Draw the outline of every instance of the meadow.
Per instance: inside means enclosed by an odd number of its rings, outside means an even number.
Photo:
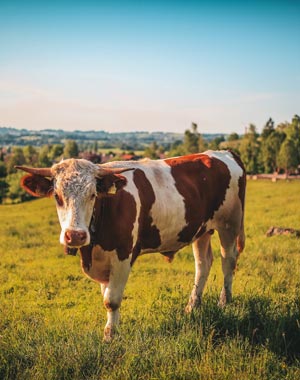
[[[179,252],[169,265],[160,254],[141,256],[135,264],[126,287],[121,310],[122,322],[117,336],[111,344],[103,343],[102,337],[106,316],[99,287],[81,273],[79,257],[65,256],[58,240],[60,230],[53,200],[43,199],[17,205],[0,206],[0,379],[52,379],[151,380],[170,379],[207,380],[246,379],[294,380],[300,378],[300,240],[292,236],[277,236],[268,238],[264,235],[271,225],[300,228],[300,181],[274,183],[263,181],[248,181],[246,205],[246,247],[240,258],[233,286],[233,302],[223,309],[218,308],[217,303],[222,283],[221,264],[217,234],[213,235],[214,262],[200,310],[188,315],[183,312],[193,283],[194,263],[191,246]]]

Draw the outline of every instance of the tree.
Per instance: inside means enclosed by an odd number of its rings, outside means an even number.
[[[8,155],[6,162],[5,161],[6,165],[7,173],[9,174],[15,172],[15,170],[14,166],[19,165],[21,165],[25,164],[26,160],[23,151],[23,149],[18,147],[14,147],[12,153]]]
[[[260,149],[258,138],[259,135],[256,131],[256,127],[252,124],[250,124],[248,132],[244,136],[241,142],[239,149],[242,161],[243,161],[247,172],[248,173],[254,174],[259,172],[259,147]]]
[[[235,132],[232,132],[232,133],[228,135],[227,140],[228,142],[235,141],[239,139],[239,135]]]
[[[36,166],[36,165],[38,161],[38,153],[36,149],[32,146],[30,145],[23,147],[24,158],[25,156],[26,164],[27,164],[31,166]]]
[[[170,150],[168,153],[168,157],[170,157],[181,156],[185,154],[185,151],[182,142],[183,141],[177,140],[171,145]]]
[[[295,146],[295,150],[296,160],[297,160],[299,165],[300,161],[300,117],[297,115],[295,115],[290,124],[286,127],[284,131],[287,137],[285,137],[289,140],[293,141],[293,142]]]
[[[220,149],[219,147],[221,143],[225,141],[225,139],[223,135],[221,136],[219,136],[210,141],[208,148],[209,146],[209,149],[216,150]]]
[[[7,173],[6,167],[4,163],[5,162],[0,161],[0,178],[2,178],[6,177]]]
[[[52,164],[52,162],[49,157],[50,150],[49,145],[45,145],[41,147],[39,153],[39,166],[42,167],[50,167]]]
[[[48,155],[50,160],[53,162],[56,160],[58,160],[62,157],[64,150],[64,149],[63,145],[59,144],[54,144],[51,148],[49,153]]]
[[[3,200],[7,195],[9,186],[7,182],[4,179],[0,179],[0,205],[3,201]]]
[[[7,196],[9,198],[13,201],[16,202],[24,202],[24,201],[32,199],[33,197],[26,192],[20,185],[20,181],[24,174],[24,172],[18,171],[18,172],[8,175],[6,179],[9,187],[8,189]]]
[[[64,151],[63,149],[63,154],[64,158],[74,158],[78,157],[79,153],[79,149],[77,143],[73,140],[67,140],[65,144]]]
[[[186,153],[197,153],[199,150],[199,144],[198,146],[199,138],[199,134],[197,130],[197,125],[193,123],[192,124],[192,131],[188,130],[185,131],[184,138],[184,144],[183,142],[184,148]]]
[[[269,134],[265,133],[261,140],[261,148],[260,157],[263,167],[265,173],[271,173],[277,170],[277,158],[282,142],[285,138],[285,134],[278,130],[273,129]]]
[[[294,141],[287,138],[288,139],[285,139],[281,145],[277,161],[277,164],[279,168],[284,169],[286,175],[290,175],[289,174],[292,170],[297,168],[298,164],[297,155],[297,149],[295,144]]]
[[[144,154],[144,156],[151,159],[155,159],[159,158],[159,148],[156,142],[154,141],[145,149]]]
[[[268,118],[270,119],[268,120],[263,128],[261,136],[262,139],[266,139],[275,131],[274,126],[274,120],[273,122],[272,118]]]

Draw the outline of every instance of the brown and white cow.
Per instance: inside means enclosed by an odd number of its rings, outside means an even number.
[[[224,305],[232,299],[232,279],[238,255],[244,249],[244,204],[246,180],[244,167],[238,156],[228,151],[208,151],[204,153],[153,161],[148,159],[137,162],[113,162],[101,165],[97,165],[82,159],[68,159],[45,169],[16,167],[29,173],[20,180],[23,188],[33,195],[41,197],[54,195],[61,228],[60,241],[70,253],[80,249],[82,270],[92,279],[101,284],[101,288],[107,313],[107,321],[104,332],[104,337],[107,341],[111,339],[119,318],[119,310],[124,290],[132,265],[139,255],[152,252],[160,252],[170,260],[179,249],[192,243],[196,269],[195,281],[186,310],[189,312],[200,304],[203,291],[213,260],[211,245],[211,235],[214,230],[218,230],[221,246],[222,267],[224,276],[224,284],[220,297],[220,306]]]

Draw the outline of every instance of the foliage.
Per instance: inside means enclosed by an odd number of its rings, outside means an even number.
[[[15,177],[10,175],[15,173],[14,165],[24,165],[48,167],[63,158],[80,157],[93,160],[98,163],[109,160],[124,159],[119,148],[112,148],[113,154],[107,153],[107,149],[102,147],[120,146],[132,149],[131,156],[148,157],[152,159],[157,159],[165,156],[170,157],[202,152],[208,149],[230,149],[240,155],[249,174],[283,172],[287,174],[297,174],[300,169],[300,117],[296,114],[290,123],[286,122],[276,125],[272,118],[268,119],[260,135],[255,125],[250,124],[242,137],[233,131],[226,139],[224,135],[211,135],[209,140],[199,131],[196,123],[191,123],[191,128],[186,130],[182,139],[178,139],[179,134],[171,133],[154,132],[150,134],[146,132],[142,132],[123,134],[116,134],[115,144],[111,140],[99,142],[95,140],[99,135],[108,140],[108,133],[101,131],[97,132],[91,131],[85,133],[93,140],[86,142],[84,133],[79,131],[67,135],[69,137],[82,138],[80,145],[73,139],[64,139],[65,145],[58,143],[36,146],[32,145],[0,148],[0,178],[2,178],[0,188],[0,204],[20,201],[28,198],[16,182]],[[66,133],[62,131],[49,131],[44,135],[56,135],[61,137],[66,137]],[[11,129],[0,128],[0,136],[3,129],[5,133]],[[142,150],[137,153],[136,148],[142,145]],[[12,130],[12,136],[16,136],[17,130]],[[144,143],[140,144],[140,137]],[[164,142],[167,137],[168,143]],[[22,135],[23,131],[18,131]]]
[[[151,159],[155,159],[159,158],[159,155],[161,151],[161,146],[160,148],[156,142],[153,142],[145,149],[144,156]]]
[[[16,171],[15,170],[14,167],[17,165],[21,165],[25,164],[26,161],[24,153],[22,148],[18,147],[14,147],[12,153],[8,155],[5,162],[8,175]]]
[[[185,152],[188,153],[195,153],[199,152],[199,135],[197,127],[197,124],[193,123],[192,122],[191,129],[192,130],[186,130],[184,136],[184,141],[183,143]]]
[[[228,135],[227,140],[228,141],[235,141],[239,139],[239,135],[235,132],[232,132],[232,133]]]
[[[261,144],[261,152],[260,157],[262,164],[265,173],[271,173],[277,171],[277,159],[280,149],[282,143],[285,138],[284,132],[273,130],[267,133],[263,129]]]
[[[13,203],[23,202],[32,199],[33,197],[26,192],[20,185],[20,181],[22,177],[23,175],[24,177],[24,172],[18,171],[7,176],[7,181],[8,187],[6,197],[10,199]]]
[[[256,131],[256,127],[251,124],[249,127],[249,132],[245,134],[244,138],[243,138],[239,147],[241,158],[243,162],[248,173],[257,173],[259,169],[258,155],[259,153],[259,146],[258,135]]]
[[[64,158],[77,158],[79,154],[79,149],[77,143],[73,140],[67,140],[64,147],[63,154]]]
[[[288,174],[291,169],[296,169],[299,162],[297,159],[297,149],[296,145],[292,139],[286,138],[281,145],[278,157],[277,162],[278,167],[284,169],[287,174]]]
[[[4,162],[0,161],[0,178],[2,178],[6,177],[7,173],[7,170],[5,165]]]
[[[246,213],[246,249],[241,255],[233,286],[234,301],[223,310],[217,307],[218,293],[222,284],[221,266],[217,236],[213,235],[214,262],[201,309],[191,315],[185,315],[183,310],[193,283],[194,263],[190,247],[177,253],[172,264],[167,264],[160,255],[146,255],[137,259],[127,285],[121,311],[122,317],[120,332],[111,344],[102,343],[102,335],[106,314],[102,305],[99,287],[81,273],[79,257],[65,256],[58,242],[59,228],[53,200],[46,199],[29,202],[21,205],[0,206],[0,247],[0,378],[4,380],[16,379],[75,380],[87,379],[92,380],[144,380],[165,379],[250,380],[281,379],[294,380],[300,378],[300,300],[299,295],[300,239],[284,236],[266,238],[265,233],[270,225],[277,224],[300,229],[299,214],[294,211],[300,208],[299,199],[300,185],[298,181],[273,183],[261,181],[248,182]]]
[[[0,204],[1,204],[3,200],[7,195],[9,186],[7,182],[4,180],[0,178]]]
[[[50,158],[50,149],[49,145],[45,145],[40,149],[39,154],[39,166],[42,167],[49,167],[52,165],[52,161]]]

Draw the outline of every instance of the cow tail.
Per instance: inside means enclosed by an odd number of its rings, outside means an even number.
[[[237,237],[236,244],[238,253],[238,257],[244,249],[245,245],[245,237],[244,224],[245,204],[246,181],[246,172],[243,164],[240,160],[240,166],[242,167],[243,173],[239,180],[239,197],[241,201],[242,211],[242,216],[241,221],[240,230]]]
[[[242,218],[240,231],[237,237],[237,246],[238,256],[244,250],[245,244],[245,240],[244,223],[244,215]]]

